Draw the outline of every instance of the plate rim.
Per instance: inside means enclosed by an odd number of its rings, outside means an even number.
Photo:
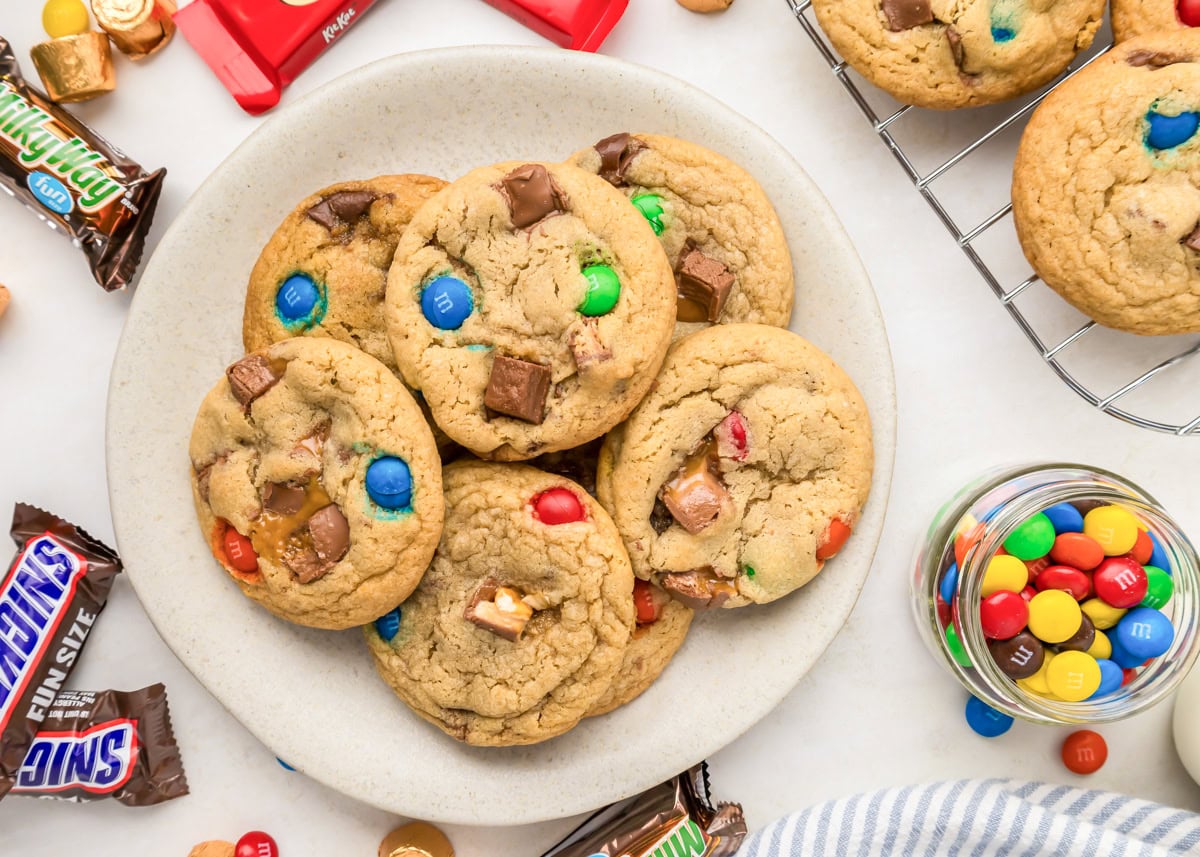
[[[733,119],[763,147],[775,150],[793,168],[793,178],[802,186],[804,196],[824,230],[841,244],[844,267],[852,270],[878,328],[880,342],[871,344],[881,350],[884,396],[870,400],[875,466],[868,507],[880,505],[878,526],[863,559],[865,571],[845,584],[854,591],[836,628],[813,652],[809,665],[791,679],[775,684],[742,707],[751,712],[739,729],[694,758],[693,763],[730,745],[778,706],[797,686],[846,626],[869,576],[884,528],[894,472],[898,416],[894,362],[886,326],[875,289],[864,264],[832,204],[787,148],[734,108],[690,82],[665,71],[615,57],[534,46],[486,45],[433,48],[396,54],[375,60],[330,80],[277,110],[242,140],[198,185],[160,238],[143,270],[149,270],[161,248],[170,248],[195,211],[204,203],[219,175],[261,136],[273,134],[275,127],[344,90],[352,91],[362,82],[415,65],[436,65],[503,58],[507,62],[546,63],[537,73],[560,68],[576,69],[584,67],[628,73],[643,79],[658,79],[683,89],[706,106]],[[341,793],[389,812],[419,815],[435,822],[476,826],[512,826],[555,820],[586,811],[594,806],[570,802],[566,810],[510,807],[502,814],[488,814],[486,802],[475,802],[473,814],[427,806],[403,808],[380,800],[326,770],[315,773],[305,770],[304,774]],[[140,314],[142,289],[134,293],[115,352],[106,402],[105,446],[108,493],[117,543],[130,540],[139,522],[127,519],[114,449],[123,411],[116,403],[131,375],[127,355]],[[274,752],[276,736],[239,717],[209,685],[172,639],[165,618],[147,608],[138,573],[126,575],[144,610],[162,641],[202,687],[257,739]]]

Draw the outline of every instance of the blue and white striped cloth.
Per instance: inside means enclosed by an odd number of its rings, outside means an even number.
[[[802,857],[902,855],[960,855],[964,857],[1039,857],[1043,855],[1123,857],[1165,857],[1176,854],[1200,855],[1200,815],[1109,792],[1012,780],[992,779],[954,781],[886,790],[821,804],[785,817],[748,837],[736,857]]]

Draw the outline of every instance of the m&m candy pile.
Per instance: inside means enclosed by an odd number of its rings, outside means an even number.
[[[1090,501],[1054,504],[1024,520],[1009,535],[984,568],[977,618],[995,664],[1026,693],[1047,699],[1074,702],[1104,698],[1132,680],[1139,671],[1169,650],[1176,634],[1171,619],[1162,611],[1174,593],[1171,562],[1159,542],[1127,508]],[[950,652],[963,667],[971,665],[957,632],[958,569],[969,551],[982,539],[986,524],[968,515],[959,524],[954,546],[954,559],[940,579],[938,607]]]

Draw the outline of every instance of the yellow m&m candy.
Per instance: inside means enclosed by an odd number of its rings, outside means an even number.
[[[1058,653],[1047,670],[1046,681],[1052,694],[1064,700],[1074,702],[1082,701],[1094,694],[1099,687],[1101,679],[1101,670],[1096,660],[1083,652],[1070,650]]]
[[[43,26],[47,34],[53,39],[82,34],[89,30],[89,18],[87,9],[81,0],[48,0],[43,8],[42,17]]]
[[[1114,607],[1108,604],[1099,598],[1092,598],[1082,603],[1082,612],[1087,615],[1097,629],[1106,630],[1113,628],[1126,613],[1126,609]]]
[[[1138,520],[1131,512],[1118,506],[1109,505],[1095,508],[1088,512],[1084,518],[1083,532],[1101,545],[1106,556],[1115,556],[1127,553],[1134,547],[1138,537]]]
[[[1020,593],[1028,583],[1028,569],[1022,561],[1011,555],[999,555],[993,557],[989,562],[983,575],[981,594],[985,598],[999,591],[1005,591]]]
[[[1029,603],[1029,613],[1028,628],[1032,634],[1045,643],[1054,644],[1061,643],[1069,639],[1079,631],[1082,623],[1082,613],[1079,605],[1068,592],[1061,590],[1045,590],[1034,596]]]
[[[1042,665],[1036,673],[1024,679],[1017,680],[1017,684],[1025,691],[1041,696],[1049,696],[1051,692],[1047,680],[1047,673],[1050,663],[1057,655],[1053,652],[1046,649]]]
[[[1111,657],[1112,653],[1112,646],[1108,636],[1099,630],[1096,630],[1094,639],[1091,647],[1087,649],[1086,654],[1097,659],[1107,659]]]

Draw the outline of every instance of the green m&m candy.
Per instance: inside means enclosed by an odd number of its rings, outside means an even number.
[[[631,198],[631,202],[642,214],[649,223],[656,235],[661,235],[665,228],[662,218],[665,213],[661,198],[654,194],[639,194]]]
[[[1055,542],[1056,533],[1052,521],[1044,514],[1039,512],[1022,522],[1004,541],[1003,546],[1008,553],[1024,561],[1035,560],[1045,556],[1049,553]]]
[[[578,309],[580,313],[586,316],[599,316],[610,312],[617,303],[621,290],[620,282],[615,272],[608,265],[598,264],[584,267],[582,273],[588,283],[586,297]]]
[[[1154,566],[1145,566],[1148,587],[1146,595],[1141,602],[1140,606],[1161,610],[1173,596],[1174,586],[1172,577],[1163,570]]]
[[[951,624],[946,626],[945,631],[946,645],[948,650],[955,661],[960,665],[964,667],[968,667],[972,666],[970,658],[953,625]]]

